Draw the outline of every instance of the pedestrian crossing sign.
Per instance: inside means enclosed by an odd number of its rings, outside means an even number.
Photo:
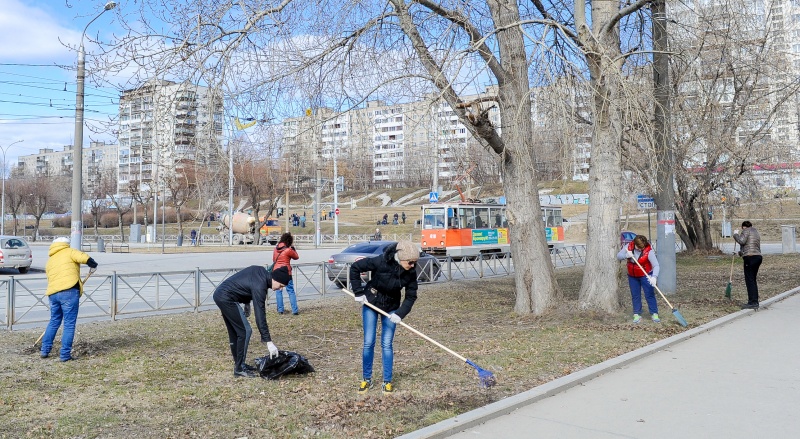
[[[430,192],[429,197],[429,201],[430,203],[434,203],[438,202],[438,192]]]

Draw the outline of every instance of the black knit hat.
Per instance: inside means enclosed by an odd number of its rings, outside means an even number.
[[[286,266],[285,266],[274,269],[272,272],[272,279],[284,285],[288,285],[288,283],[292,280],[292,276],[290,275]]]

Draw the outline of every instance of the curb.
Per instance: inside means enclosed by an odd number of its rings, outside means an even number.
[[[759,311],[748,309],[736,312],[657,342],[560,378],[532,389],[423,428],[398,437],[395,439],[435,439],[444,438],[510,413],[517,409],[531,404],[567,390],[604,374],[674,345]],[[761,302],[761,310],[800,292],[800,286]]]

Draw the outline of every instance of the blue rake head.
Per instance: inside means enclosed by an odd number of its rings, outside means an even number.
[[[466,363],[474,368],[478,373],[479,378],[481,387],[486,388],[493,387],[496,383],[496,379],[493,373],[478,366],[470,360],[466,360]]]

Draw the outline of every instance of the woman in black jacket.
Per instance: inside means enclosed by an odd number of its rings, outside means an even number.
[[[365,393],[372,385],[372,372],[378,317],[381,317],[382,333],[381,343],[383,370],[383,393],[391,393],[395,390],[392,383],[393,363],[393,340],[396,324],[408,315],[417,297],[417,277],[415,268],[420,252],[416,245],[410,241],[401,241],[387,247],[382,255],[358,260],[350,266],[349,277],[356,301],[362,303],[362,321],[364,333],[364,340],[362,356],[362,367],[363,379],[360,383],[358,393]],[[366,301],[389,314],[388,318],[365,305]],[[361,277],[362,272],[371,272],[371,280],[363,285]]]

